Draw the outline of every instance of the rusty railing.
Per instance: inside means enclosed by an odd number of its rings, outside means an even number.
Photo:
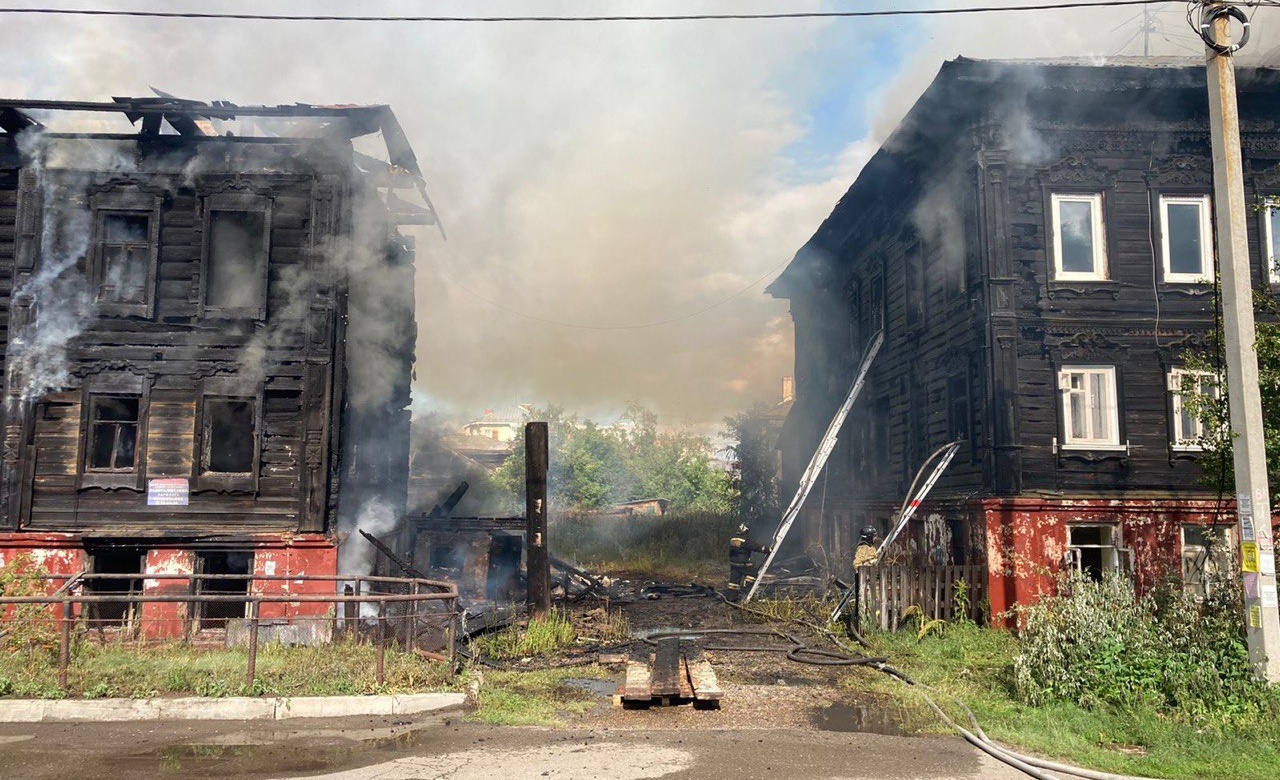
[[[457,586],[447,581],[403,577],[320,575],[289,576],[214,574],[81,573],[73,575],[43,575],[38,578],[48,584],[44,595],[0,596],[0,628],[14,617],[14,609],[23,605],[46,605],[59,625],[59,685],[66,690],[74,626],[79,622],[90,636],[95,630],[102,642],[107,637],[139,643],[179,640],[188,644],[224,629],[224,644],[231,645],[232,635],[241,627],[248,653],[247,684],[254,684],[260,635],[267,626],[279,632],[280,626],[311,627],[310,643],[321,644],[342,636],[373,644],[376,649],[376,683],[385,684],[385,648],[398,644],[408,652],[453,664],[459,619]],[[221,615],[210,616],[207,605],[228,605]],[[315,592],[316,584],[332,583],[333,593]],[[111,584],[129,583],[125,589],[102,588]],[[235,586],[236,590],[211,589],[210,585]],[[231,615],[243,606],[243,618]],[[103,617],[105,612],[120,612],[119,616]],[[440,653],[422,645],[438,646]],[[331,609],[318,612],[326,603]]]

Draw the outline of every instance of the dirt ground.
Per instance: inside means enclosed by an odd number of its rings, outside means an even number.
[[[951,736],[921,735],[919,727],[891,703],[837,682],[841,675],[876,673],[797,663],[786,658],[787,640],[758,634],[724,635],[702,634],[703,644],[777,646],[775,652],[711,650],[712,662],[725,693],[720,710],[698,710],[688,705],[623,710],[612,697],[625,672],[622,665],[610,667],[610,679],[577,681],[596,696],[596,705],[557,729],[499,727],[466,722],[462,712],[419,718],[353,718],[296,723],[20,724],[0,725],[0,778],[57,779],[82,776],[110,780],[139,777],[184,778],[240,777],[250,780],[312,776],[341,780],[413,780],[417,778],[606,778],[695,777],[713,779],[785,776],[790,780],[883,777],[887,778],[1018,777]],[[710,629],[777,629],[812,647],[833,648],[826,639],[799,625],[760,622],[710,596],[615,602],[637,636],[662,631],[706,632]],[[579,615],[601,608],[602,603],[588,598],[572,608]],[[635,643],[631,652],[643,656],[646,646]]]

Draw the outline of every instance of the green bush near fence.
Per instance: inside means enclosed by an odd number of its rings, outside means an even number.
[[[1201,603],[1182,591],[1181,583],[1170,583],[1138,598],[1130,578],[1115,576],[1096,583],[1075,573],[1062,582],[1058,592],[1023,610],[1019,652],[1014,659],[1014,683],[1019,698],[1032,705],[1066,701],[1086,708],[1113,707],[1151,707],[1188,722],[1217,726],[1280,715],[1280,693],[1255,678],[1247,651],[1239,584],[1224,582],[1210,591],[1215,595]]]

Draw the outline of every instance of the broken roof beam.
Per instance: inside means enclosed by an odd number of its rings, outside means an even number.
[[[25,130],[33,128],[39,129],[44,126],[16,108],[8,108],[0,108],[0,129],[11,135],[16,135]]]

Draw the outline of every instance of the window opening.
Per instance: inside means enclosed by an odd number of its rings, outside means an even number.
[[[968,396],[967,377],[962,374],[948,378],[949,430],[948,435],[952,441],[969,442],[971,429],[969,400]]]
[[[147,286],[151,256],[150,233],[150,216],[143,214],[108,214],[103,217],[102,230],[101,266],[99,270],[98,289],[98,300],[112,303],[143,304],[147,303]]]
[[[85,591],[91,595],[121,596],[121,599],[85,604],[88,625],[99,630],[116,627],[131,628],[137,624],[139,604],[129,597],[142,592],[146,551],[138,548],[98,549],[89,553],[90,573],[97,575],[119,575],[99,579],[95,577],[86,580]]]
[[[1075,525],[1069,527],[1069,549],[1077,570],[1095,581],[1100,581],[1104,576],[1119,571],[1120,561],[1117,528],[1109,525]]]
[[[1236,547],[1234,529],[1230,524],[1217,526],[1188,524],[1182,526],[1182,565],[1185,590],[1201,598],[1211,595],[1212,588],[1226,583],[1233,573]]]
[[[131,472],[135,469],[137,440],[139,424],[140,400],[136,398],[111,396],[91,396],[89,418],[88,469],[94,471]]]
[[[1280,240],[1280,206],[1274,205],[1267,205],[1264,212],[1265,238],[1263,250],[1264,274],[1271,284],[1280,284]]]
[[[450,570],[460,570],[464,568],[466,556],[462,549],[454,545],[435,545],[430,549],[429,560],[429,568],[435,570],[445,569]]]
[[[1162,222],[1162,242],[1164,281],[1176,283],[1203,283],[1211,280],[1213,261],[1209,201],[1206,196],[1183,197],[1167,197],[1160,198]]]
[[[486,578],[486,598],[497,601],[507,601],[518,595],[518,580],[523,546],[520,537],[513,535],[496,535],[490,540],[488,563]]]
[[[1209,431],[1200,415],[1187,408],[1184,399],[1184,393],[1191,392],[1203,397],[1207,396],[1217,400],[1220,392],[1219,378],[1211,372],[1182,369],[1172,369],[1169,375],[1169,388],[1172,394],[1172,443],[1175,449],[1186,450],[1201,450],[1203,440]]]
[[[1082,195],[1065,195],[1055,194],[1051,196],[1053,224],[1055,278],[1065,280],[1103,280],[1107,278],[1105,238],[1102,214],[1102,194]]]
[[[1114,367],[1066,367],[1059,372],[1059,385],[1062,396],[1064,427],[1064,447],[1119,447],[1118,412]]]
[[[204,472],[214,474],[252,474],[256,447],[256,432],[255,405],[253,401],[244,399],[205,398]]]
[[[247,576],[253,573],[253,553],[249,551],[209,551],[196,553],[196,571],[198,575],[238,575],[236,579],[205,579],[197,577],[196,593],[201,594],[233,597],[225,601],[213,602],[202,602],[197,604],[198,625],[200,629],[219,628],[225,629],[230,620],[245,618],[247,610],[250,581]]]
[[[212,210],[209,217],[209,253],[205,286],[205,306],[215,309],[259,310],[262,304],[266,280],[265,267],[265,244],[266,214],[262,211]]]

